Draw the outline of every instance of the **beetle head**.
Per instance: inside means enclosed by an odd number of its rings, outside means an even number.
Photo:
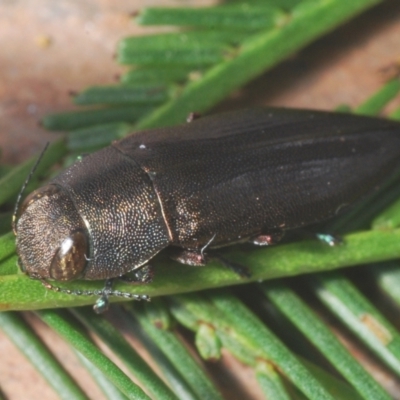
[[[60,281],[67,281],[79,278],[83,275],[87,263],[89,242],[87,236],[85,226],[69,196],[57,185],[49,184],[30,194],[23,203],[16,227],[17,235],[17,252],[21,269],[33,278],[42,279],[54,279]]]

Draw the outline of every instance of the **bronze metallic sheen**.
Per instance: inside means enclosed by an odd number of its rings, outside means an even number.
[[[303,227],[329,219],[380,187],[400,166],[400,123],[393,121],[345,114],[298,110],[268,108],[239,111],[201,118],[180,126],[138,132],[78,161],[25,201],[17,226],[17,248],[21,262],[29,275],[45,279],[67,280],[79,278],[88,279],[106,279],[120,276],[143,266],[165,247],[172,246],[189,256],[176,258],[183,260],[203,260],[202,247],[210,249],[248,240],[264,245],[265,238],[280,238],[285,231]]]

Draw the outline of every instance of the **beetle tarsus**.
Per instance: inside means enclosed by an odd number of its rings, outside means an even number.
[[[318,240],[332,247],[337,246],[343,244],[343,240],[340,236],[331,234],[321,233],[316,233],[315,236]]]
[[[93,306],[93,309],[96,314],[100,314],[108,310],[109,306],[109,302],[108,297],[106,294],[104,294],[99,298],[98,298]]]

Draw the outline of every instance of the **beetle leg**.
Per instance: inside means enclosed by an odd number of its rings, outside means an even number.
[[[269,234],[262,234],[255,237],[249,240],[249,242],[255,245],[262,246],[274,245],[275,244],[281,241],[284,235],[283,231],[279,232],[277,232]]]
[[[171,258],[181,263],[192,266],[205,266],[208,261],[205,251],[210,245],[216,237],[216,232],[207,243],[200,249],[193,250],[185,249],[177,249],[173,250],[171,254]]]
[[[137,269],[130,272],[129,274],[121,275],[118,279],[124,282],[129,283],[135,283],[144,284],[151,283],[153,279],[154,273],[153,268],[149,264],[145,264],[145,265]]]
[[[333,234],[326,233],[314,232],[304,229],[296,229],[296,230],[292,232],[292,235],[301,239],[316,239],[319,241],[332,247],[342,244],[343,242],[342,238],[340,236]]]
[[[205,255],[201,250],[195,251],[197,250],[175,249],[174,248],[175,252],[169,255],[171,258],[183,264],[193,266],[205,266],[208,261],[213,260],[221,263],[224,267],[228,268],[234,272],[242,278],[249,278],[251,275],[247,267],[244,266],[226,259],[219,254],[214,251],[210,251],[210,255]]]
[[[186,265],[195,266],[205,266],[209,258],[200,250],[175,249],[174,248],[170,254],[170,257],[174,260]]]
[[[97,299],[92,309],[96,312],[94,313],[100,314],[108,310],[109,306],[109,302],[108,298],[112,292],[112,286],[114,279],[108,279],[105,281],[105,285],[102,291],[102,292],[101,296]]]

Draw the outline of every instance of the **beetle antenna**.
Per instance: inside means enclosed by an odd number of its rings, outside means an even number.
[[[53,285],[44,279],[40,279],[41,283],[46,289],[61,293],[64,293],[69,295],[84,296],[100,296],[96,301],[93,307],[94,311],[99,314],[107,310],[109,306],[109,302],[108,297],[111,296],[122,297],[128,299],[132,299],[140,301],[150,301],[150,297],[147,295],[139,295],[126,292],[117,291],[112,289],[113,278],[106,280],[105,285],[103,289],[87,290],[76,290],[68,289]]]
[[[25,181],[22,186],[17,198],[13,213],[12,220],[12,229],[15,235],[17,234],[16,224],[17,220],[17,216],[22,196],[35,171],[36,171],[38,166],[42,159],[49,145],[49,142],[47,142],[37,160],[31,169]]]

